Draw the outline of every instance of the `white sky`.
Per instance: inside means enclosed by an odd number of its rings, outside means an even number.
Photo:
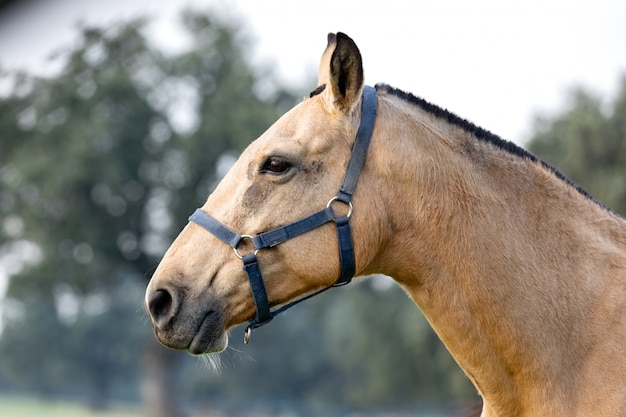
[[[13,5],[0,14],[0,68],[26,68],[31,71],[48,73],[55,68],[45,59],[53,50],[72,45],[77,39],[77,22],[101,24],[142,14],[154,17],[149,33],[156,42],[169,50],[183,47],[186,40],[177,28],[178,10],[186,6],[242,17],[241,26],[255,40],[253,61],[274,67],[283,79],[299,81],[316,72],[319,57],[325,47],[327,32],[343,31],[352,37],[362,50],[367,83],[384,82],[413,93],[450,110],[507,139],[520,143],[527,139],[534,114],[551,114],[563,107],[569,87],[582,84],[608,97],[613,97],[621,75],[626,73],[626,0],[535,0],[513,1],[489,0],[442,0],[420,1],[403,0],[367,1],[317,0],[313,2],[281,0],[189,0],[180,2],[165,0],[23,0],[24,5]]]

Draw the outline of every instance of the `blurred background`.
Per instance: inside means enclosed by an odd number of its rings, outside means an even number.
[[[446,416],[478,401],[476,392],[412,302],[388,277],[374,277],[314,298],[255,332],[252,345],[242,345],[242,329],[235,329],[217,370],[201,359],[163,348],[156,342],[142,304],[145,286],[168,245],[237,157],[240,151],[316,85],[317,61],[326,45],[326,32],[342,30],[353,37],[362,50],[367,83],[385,82],[423,97],[537,153],[619,213],[626,214],[626,20],[626,4],[615,1],[551,1],[514,3],[445,1],[433,2],[344,2],[338,7],[333,1],[293,4],[286,1],[190,1],[182,5],[164,1],[0,0],[0,416],[154,416]]]

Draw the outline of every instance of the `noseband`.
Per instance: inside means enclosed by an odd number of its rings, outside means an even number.
[[[349,222],[353,209],[351,199],[364,162],[376,118],[377,99],[375,87],[364,86],[361,120],[348,165],[338,194],[330,199],[324,209],[293,223],[254,236],[236,233],[201,209],[197,209],[188,219],[196,223],[233,248],[235,255],[243,261],[243,267],[247,274],[252,291],[256,308],[256,318],[248,323],[243,342],[249,343],[251,330],[269,323],[277,315],[291,307],[331,288],[348,284],[355,274],[355,256]],[[271,311],[263,279],[256,255],[262,249],[273,247],[292,238],[324,225],[329,222],[334,222],[336,227],[341,267],[341,274],[337,281],[331,286],[298,299],[275,310]],[[249,254],[241,254],[238,249],[243,240],[249,240],[255,249]],[[337,215],[332,207],[336,201],[347,205],[347,214]]]

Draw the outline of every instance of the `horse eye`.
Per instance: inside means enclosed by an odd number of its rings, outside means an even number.
[[[291,168],[291,164],[285,160],[281,158],[275,157],[269,157],[265,162],[262,167],[261,172],[273,174],[282,174],[286,172]]]

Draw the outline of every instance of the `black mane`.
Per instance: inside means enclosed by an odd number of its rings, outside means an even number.
[[[443,120],[464,130],[473,135],[478,139],[489,143],[513,155],[538,163],[551,172],[558,178],[564,181],[574,188],[582,195],[604,208],[612,212],[612,210],[594,198],[584,189],[555,168],[551,165],[524,149],[509,141],[505,140],[494,134],[451,112],[404,91],[397,89],[385,84],[376,84],[377,91],[381,91],[392,95],[409,102],[417,106],[421,109]]]

